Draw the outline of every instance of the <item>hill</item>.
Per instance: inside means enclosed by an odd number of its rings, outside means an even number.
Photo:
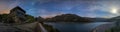
[[[91,20],[84,18],[74,14],[61,14],[63,15],[58,15],[52,18],[45,19],[47,20],[45,21],[56,22],[93,22]]]

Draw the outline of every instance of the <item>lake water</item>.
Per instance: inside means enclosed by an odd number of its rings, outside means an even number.
[[[56,29],[57,29],[61,32],[90,32],[91,31],[96,27],[103,24],[107,24],[111,22],[98,22],[86,23],[74,23],[62,22],[56,22],[58,23],[50,22],[45,22],[45,24],[51,25]]]

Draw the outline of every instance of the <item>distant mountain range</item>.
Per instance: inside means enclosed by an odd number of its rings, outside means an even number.
[[[94,22],[107,22],[109,20],[106,18],[95,18],[83,17],[90,20]]]
[[[52,18],[45,19],[48,21],[54,21],[57,22],[55,21],[60,22],[110,22],[108,20],[110,19],[104,18],[95,18],[83,17],[73,14],[61,14],[63,15],[58,15]]]
[[[110,19],[104,18],[93,18],[87,17],[83,17],[73,14],[61,14],[63,15],[58,15],[54,17],[45,19],[45,21],[50,22],[110,22]]]
[[[114,17],[110,19],[107,20],[111,21],[120,21],[120,16],[116,16],[118,17]]]

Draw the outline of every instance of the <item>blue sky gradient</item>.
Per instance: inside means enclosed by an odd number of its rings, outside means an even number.
[[[29,14],[36,17],[38,16],[47,17],[52,17],[58,15],[70,13],[72,14],[76,14],[83,17],[98,17],[109,18],[117,16],[119,16],[119,13],[120,9],[119,11],[120,7],[119,9],[120,5],[119,2],[120,4],[120,0],[0,0],[0,8],[1,6],[0,10],[0,14],[7,13],[9,13],[9,10],[17,6],[19,6],[24,9],[27,13],[28,14]]]

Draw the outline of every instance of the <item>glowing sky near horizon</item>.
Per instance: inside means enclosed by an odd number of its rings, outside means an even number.
[[[102,17],[109,18],[117,16],[119,16],[120,12],[120,3],[119,5],[120,1],[120,0],[0,0],[0,14],[7,13],[9,13],[9,10],[15,7],[15,6],[19,6],[24,9],[27,13],[28,14],[29,14],[36,17],[37,16],[48,17],[52,17],[57,15],[71,13],[72,14],[76,14],[83,17]]]

